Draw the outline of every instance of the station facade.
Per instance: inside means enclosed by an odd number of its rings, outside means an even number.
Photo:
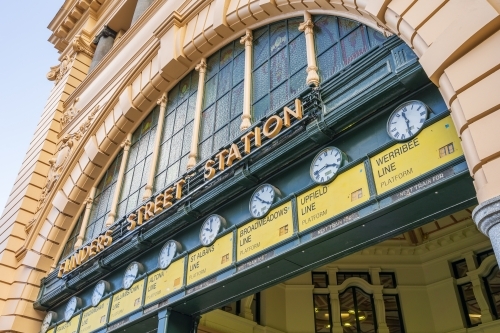
[[[376,1],[261,1],[66,0],[49,25],[60,62],[46,76],[55,83],[1,220],[0,332],[208,332],[348,332],[497,332],[500,327],[500,276],[497,259],[500,254],[500,186],[499,87],[500,4],[495,1]]]

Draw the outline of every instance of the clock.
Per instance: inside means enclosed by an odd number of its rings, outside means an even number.
[[[172,260],[181,248],[181,245],[177,242],[173,240],[169,240],[163,247],[160,252],[158,259],[158,264],[159,268],[164,269],[166,269],[170,264]]]
[[[333,180],[337,174],[339,169],[345,161],[345,157],[344,153],[337,148],[333,147],[325,147],[316,155],[312,161],[310,168],[310,175],[313,181],[319,184],[324,184],[329,182]]]
[[[46,333],[52,322],[56,320],[57,318],[57,316],[55,312],[49,311],[46,315],[43,321],[41,326],[40,333]]]
[[[398,141],[405,141],[410,139],[419,133],[424,123],[428,116],[428,108],[422,101],[412,100],[402,104],[395,109],[390,116],[387,123],[387,131],[390,137]]]
[[[269,211],[276,197],[280,196],[281,194],[279,190],[273,186],[269,184],[263,184],[256,189],[252,195],[250,199],[249,205],[249,209],[251,214],[254,218],[260,218],[266,215]]]
[[[91,302],[92,300],[92,304],[94,307],[98,305],[107,291],[109,291],[110,287],[109,283],[103,280],[100,280],[96,285],[93,292]]]
[[[213,243],[217,235],[222,229],[222,228],[226,226],[226,222],[225,219],[218,215],[214,214],[206,218],[201,227],[199,235],[200,241],[202,245],[207,246]]]
[[[68,302],[64,313],[64,317],[65,321],[69,321],[74,314],[77,308],[79,308],[81,305],[81,300],[79,297],[73,296]]]
[[[138,274],[142,273],[142,266],[140,263],[136,262],[132,262],[127,268],[124,274],[123,281],[123,288],[126,289],[130,288],[135,280],[137,278]]]

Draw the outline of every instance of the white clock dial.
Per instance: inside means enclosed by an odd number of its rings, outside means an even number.
[[[54,312],[50,311],[46,314],[41,326],[40,333],[46,333],[52,322],[52,321],[56,319],[56,316]]]
[[[201,227],[199,236],[201,244],[205,246],[209,245],[213,242],[220,231],[225,224],[225,220],[220,216],[215,214],[208,217],[203,223]]]
[[[160,252],[158,260],[158,266],[162,269],[163,269],[167,268],[170,264],[172,260],[180,249],[180,244],[177,242],[173,240],[169,240],[163,247]]]
[[[139,272],[139,264],[136,262],[132,262],[127,268],[124,275],[123,280],[123,288],[126,289],[130,288],[137,276]]]
[[[428,115],[428,109],[424,102],[413,100],[402,104],[396,108],[390,116],[387,125],[387,131],[389,136],[398,141],[405,141],[413,137],[419,133]]]
[[[277,190],[270,184],[263,184],[255,190],[251,197],[249,205],[250,212],[252,216],[256,218],[260,218],[266,215],[272,205],[277,194]]]
[[[98,282],[95,287],[92,296],[92,304],[94,307],[98,305],[103,297],[108,288],[108,284],[106,281],[102,280]]]
[[[343,154],[338,148],[332,147],[326,147],[319,152],[314,158],[311,164],[310,171],[310,175],[313,181],[317,183],[322,184],[326,183],[332,180],[336,175],[344,160]]]
[[[80,305],[79,298],[75,296],[69,300],[64,313],[65,321],[69,321],[74,314],[77,308]]]

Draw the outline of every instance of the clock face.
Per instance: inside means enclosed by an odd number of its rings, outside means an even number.
[[[107,284],[106,281],[102,280],[98,282],[95,287],[92,296],[92,304],[94,307],[98,305],[100,302],[105,293],[107,288]]]
[[[313,181],[320,184],[323,184],[333,180],[342,164],[344,159],[343,154],[338,148],[332,147],[326,147],[319,152],[314,158],[311,164],[310,171],[310,175]]]
[[[275,189],[272,185],[268,184],[263,184],[255,190],[251,197],[249,207],[251,214],[254,218],[261,218],[267,214],[274,201],[276,194]]]
[[[201,227],[199,237],[202,245],[207,246],[211,244],[215,239],[217,235],[221,230],[224,222],[223,218],[218,215],[211,215],[204,221]]]
[[[137,276],[139,271],[139,267],[138,263],[134,262],[128,266],[125,272],[123,279],[123,288],[126,289],[130,288]]]
[[[158,260],[158,264],[161,269],[164,269],[168,267],[180,248],[180,244],[173,240],[169,240],[163,247],[160,252]]]
[[[46,315],[42,323],[40,333],[46,333],[51,324],[53,319],[55,319],[55,315],[54,312],[50,311],[46,314]]]
[[[419,133],[428,115],[428,110],[426,105],[422,102],[414,100],[402,104],[395,109],[389,118],[387,125],[387,131],[390,137],[399,141],[405,141],[413,137]]]
[[[77,308],[79,301],[78,303],[78,298],[74,296],[69,300],[64,313],[65,321],[69,321],[74,314]]]

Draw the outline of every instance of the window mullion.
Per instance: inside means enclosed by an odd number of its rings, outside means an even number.
[[[165,92],[162,96],[157,102],[160,107],[158,119],[157,124],[156,134],[153,148],[149,173],[143,196],[143,200],[147,200],[152,196],[152,192],[154,184],[154,180],[156,173],[157,163],[159,155],[160,146],[163,129],[164,122],[165,118],[165,114],[167,102],[167,93]]]
[[[191,149],[188,158],[187,169],[191,169],[196,165],[199,154],[198,149],[200,133],[201,125],[201,121],[205,83],[205,79],[206,71],[207,67],[206,58],[202,58],[199,64],[195,68],[199,73],[198,89],[196,102],[192,136],[191,145]]]
[[[329,296],[330,300],[331,313],[332,317],[331,321],[332,323],[332,327],[336,328],[337,327],[342,327],[341,316],[340,297],[338,288],[335,288],[338,286],[334,286],[330,285],[329,288],[330,292]]]
[[[246,29],[245,36],[241,37],[240,43],[245,45],[245,59],[244,80],[243,113],[241,117],[242,121],[240,126],[240,130],[244,131],[251,126],[251,97],[252,75],[252,67],[253,37],[251,29]]]
[[[110,226],[115,222],[116,214],[117,207],[119,199],[125,171],[128,160],[129,151],[131,144],[132,137],[132,133],[128,133],[126,140],[120,145],[123,149],[123,153],[121,162],[114,191],[112,201],[108,215],[108,217],[105,224],[106,228]]]
[[[79,233],[77,237],[77,241],[75,243],[74,248],[75,250],[81,247],[82,246],[90,216],[91,211],[93,203],[93,201],[96,191],[96,187],[92,187],[91,192],[90,190],[89,196],[86,200],[86,204],[84,216],[81,224]]]
[[[306,84],[309,86],[313,85],[317,87],[319,84],[319,76],[317,72],[318,68],[316,62],[316,56],[315,52],[313,30],[314,24],[311,17],[310,13],[306,11],[304,14],[304,22],[299,25],[299,31],[303,31],[305,34],[306,44],[307,66],[307,73]]]

